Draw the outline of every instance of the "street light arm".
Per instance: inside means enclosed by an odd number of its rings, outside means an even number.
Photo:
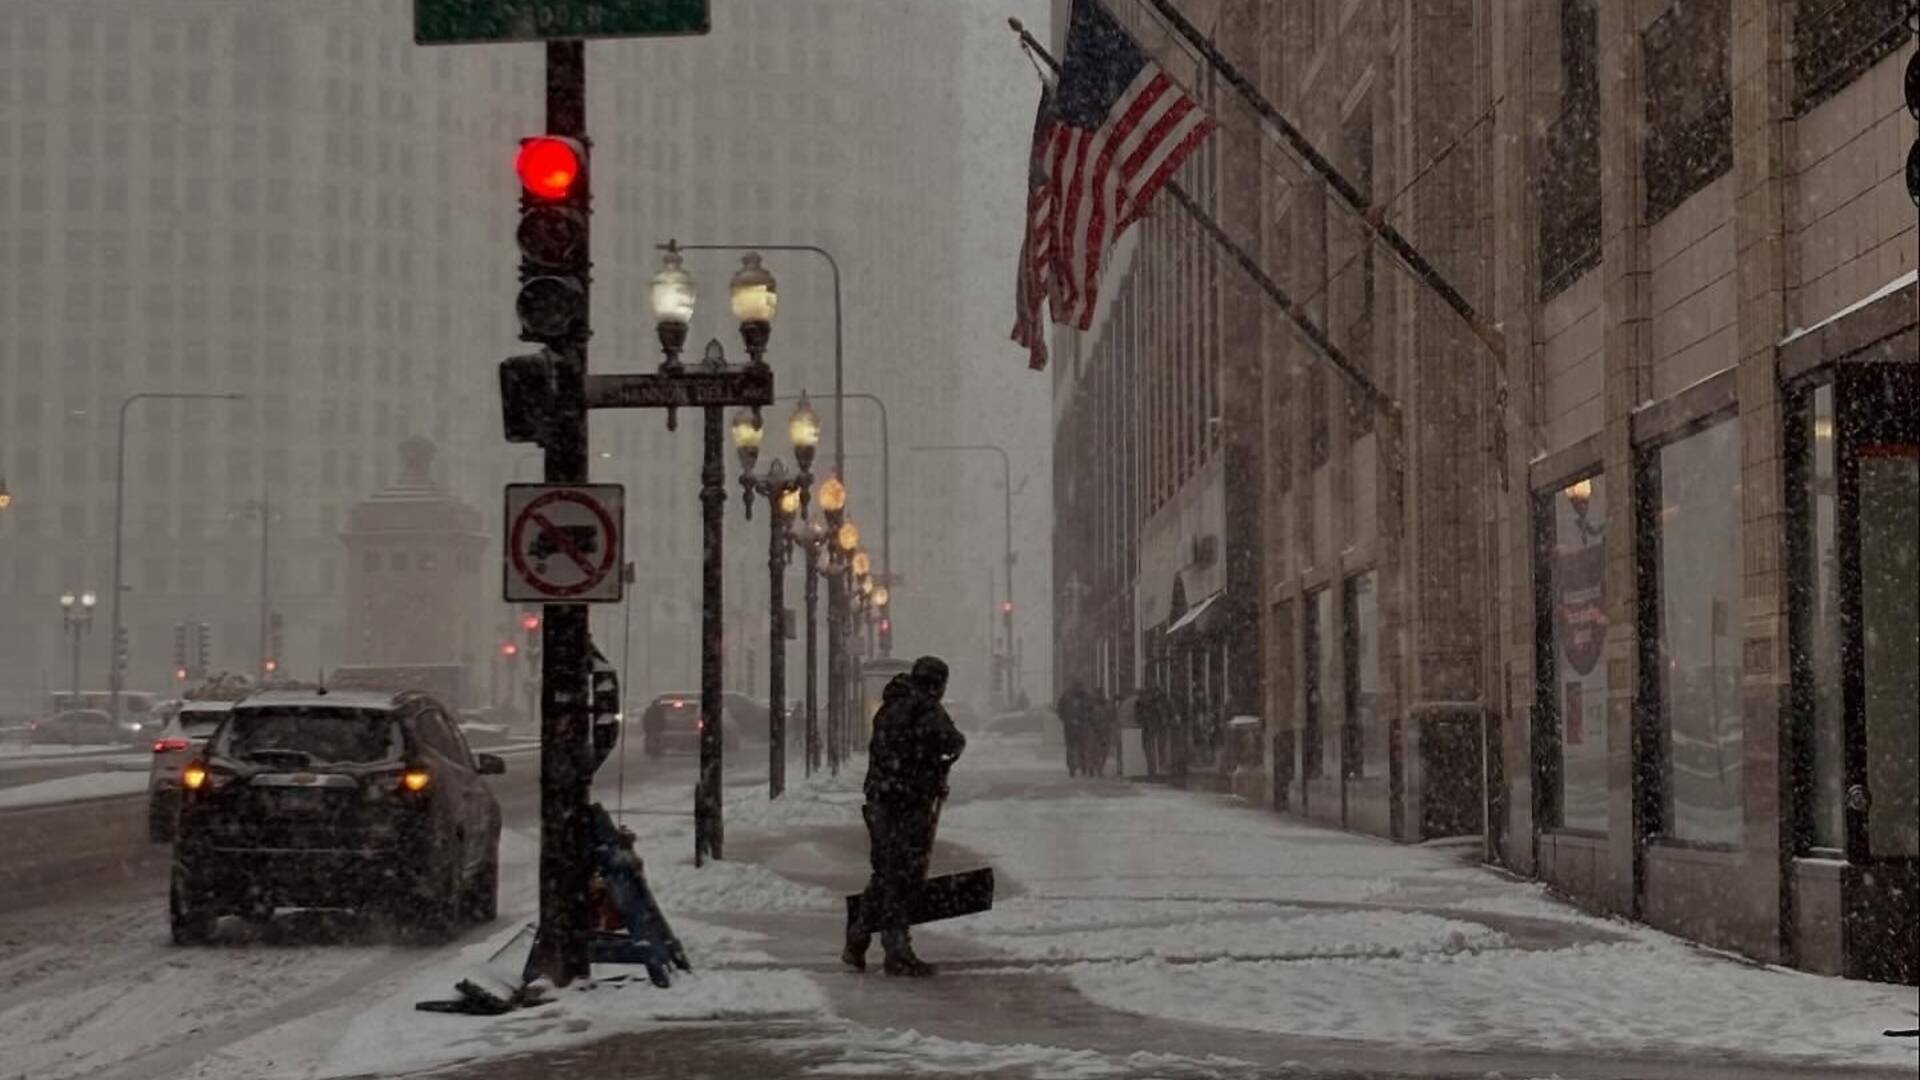
[[[123,625],[122,619],[124,516],[126,425],[129,409],[137,401],[152,399],[237,401],[245,398],[245,394],[227,393],[173,392],[140,392],[129,395],[123,399],[118,409],[112,589],[111,599],[112,643],[109,649],[117,649]],[[109,711],[116,726],[120,717],[121,673],[117,658],[109,652]]]

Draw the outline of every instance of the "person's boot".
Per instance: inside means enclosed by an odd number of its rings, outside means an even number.
[[[926,977],[935,975],[937,968],[921,960],[914,953],[909,935],[904,929],[885,931],[882,940],[886,955],[883,967],[884,972],[891,976]]]
[[[842,962],[859,972],[866,972],[866,957],[870,944],[870,934],[856,933],[850,930],[846,937],[846,942],[841,956]]]

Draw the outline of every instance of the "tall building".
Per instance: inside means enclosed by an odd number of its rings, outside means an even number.
[[[342,660],[344,508],[394,479],[400,441],[422,434],[438,445],[438,484],[485,510],[496,557],[501,483],[539,478],[539,455],[501,442],[494,363],[516,350],[513,147],[542,126],[543,52],[537,44],[417,48],[407,0],[241,5],[213,0],[26,0],[0,10],[0,349],[0,472],[15,498],[1,516],[0,692],[8,709],[35,709],[65,670],[57,597],[63,588],[110,590],[118,413],[130,393],[194,391],[246,394],[241,402],[136,401],[127,411],[124,618],[132,634],[128,686],[158,690],[171,680],[174,623],[212,623],[216,666],[251,671],[257,662],[259,517],[249,502],[271,504],[270,604],[286,621],[284,671],[301,675]],[[707,38],[593,43],[588,50],[596,200],[593,364],[598,371],[650,369],[659,357],[644,293],[662,242],[818,243],[839,258],[845,307],[846,387],[885,400],[897,443],[949,440],[958,332],[941,300],[956,178],[954,55],[941,45],[946,8],[819,1],[719,4]],[[627,617],[635,636],[629,685],[640,691],[690,685],[698,675],[698,423],[669,435],[660,414],[594,414],[594,476],[628,484],[629,534],[639,577],[634,611],[598,611],[596,640],[618,643]],[[895,594],[902,647],[963,650],[973,635],[947,615],[962,582],[938,551],[967,507],[932,480],[944,467],[893,448]],[[811,255],[768,253],[783,296],[770,353],[783,394],[806,388],[831,423],[833,317],[828,273]],[[729,507],[729,683],[745,687],[764,664],[765,532]],[[852,506],[878,547],[880,504],[877,424],[851,399],[846,424]],[[741,351],[723,299],[737,256],[705,253],[688,259],[705,289],[693,334]],[[109,635],[96,618],[82,681],[104,686]],[[511,636],[513,613],[503,605],[488,635]]]

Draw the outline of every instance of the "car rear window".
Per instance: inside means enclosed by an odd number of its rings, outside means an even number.
[[[191,737],[204,737],[212,734],[227,715],[227,710],[189,710],[180,712],[176,720],[182,733]]]
[[[232,759],[273,758],[291,752],[304,755],[308,764],[361,764],[400,759],[405,748],[396,718],[389,712],[337,707],[278,707],[270,709],[235,710],[214,751]]]

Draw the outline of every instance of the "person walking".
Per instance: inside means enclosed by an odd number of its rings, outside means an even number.
[[[1062,729],[1066,760],[1070,777],[1077,777],[1081,770],[1081,742],[1091,701],[1083,685],[1077,679],[1061,698],[1057,706],[1057,710]]]
[[[1164,698],[1157,686],[1149,684],[1141,693],[1136,709],[1136,717],[1141,733],[1142,750],[1145,761],[1146,774],[1150,779],[1158,776],[1162,768],[1160,741],[1163,737],[1166,720]]]
[[[934,974],[936,969],[916,956],[910,938],[910,902],[925,880],[949,770],[964,750],[966,741],[941,704],[949,675],[947,664],[935,656],[921,656],[907,674],[895,676],[884,689],[881,704],[873,720],[863,811],[869,832],[871,876],[861,903],[864,926],[848,925],[842,959],[847,965],[864,972],[873,929],[881,934],[886,974],[922,977]]]

